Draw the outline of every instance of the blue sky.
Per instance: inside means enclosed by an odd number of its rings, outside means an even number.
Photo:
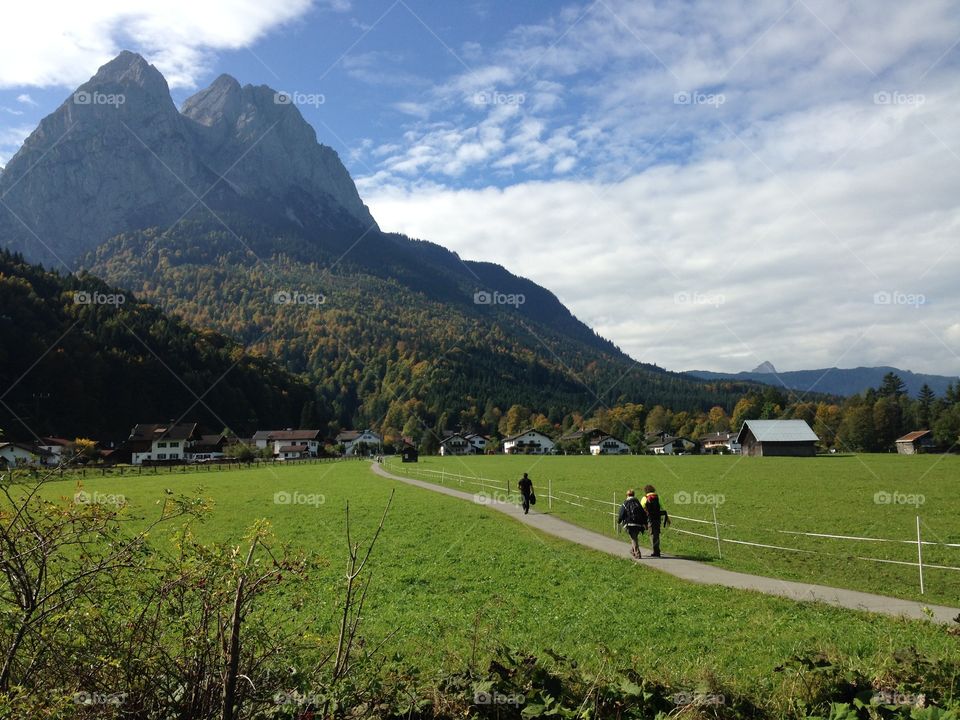
[[[811,0],[653,2],[640,0],[422,2],[415,0],[211,0],[205,3],[102,0],[93,10],[62,2],[7,10],[7,25],[20,28],[0,50],[0,163],[13,153],[27,132],[104,62],[125,47],[142,53],[165,73],[178,103],[222,73],[302,96],[301,111],[323,142],[337,149],[381,226],[438,242],[470,258],[496,261],[549,287],[580,317],[639,359],[675,369],[749,369],[769,358],[779,369],[886,364],[954,375],[960,372],[960,291],[957,286],[960,179],[960,10],[948,0],[834,2]]]

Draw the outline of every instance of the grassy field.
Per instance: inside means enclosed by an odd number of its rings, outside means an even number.
[[[487,478],[504,488],[513,486],[523,471],[529,473],[542,500],[536,508],[598,531],[614,535],[613,500],[622,501],[626,489],[653,484],[675,521],[662,540],[665,551],[752,573],[848,588],[960,607],[960,571],[925,567],[925,593],[920,593],[916,538],[916,517],[920,515],[922,541],[960,544],[960,456],[861,455],[811,458],[744,458],[735,456],[629,457],[556,456],[426,457],[414,466],[391,462],[390,469],[436,482],[454,483],[471,492],[483,492],[485,487],[469,481],[471,476]],[[923,545],[923,564],[960,568],[960,547]],[[712,521],[715,505],[721,538],[794,549],[802,552],[722,542],[719,560]],[[803,536],[790,533],[799,532],[887,539],[908,542],[879,542]],[[548,486],[557,498],[550,509],[546,500]],[[705,539],[684,533],[695,532],[711,536]],[[589,497],[602,502],[588,502],[573,496]],[[877,562],[857,558],[892,561]]]
[[[349,500],[356,538],[371,534],[392,489],[397,492],[382,540],[373,557],[374,591],[366,613],[364,634],[374,642],[391,635],[383,651],[419,668],[426,682],[445,670],[467,666],[475,652],[480,662],[502,644],[541,654],[548,649],[572,657],[587,668],[631,668],[677,688],[721,687],[728,693],[742,693],[774,711],[788,701],[790,678],[772,670],[791,656],[823,651],[880,677],[897,649],[914,647],[931,658],[960,662],[960,644],[940,627],[719,588],[690,585],[622,559],[609,557],[536,533],[487,508],[374,477],[365,463],[343,463],[177,476],[89,479],[83,487],[89,501],[110,502],[122,495],[132,511],[149,516],[166,488],[190,494],[203,482],[202,494],[214,501],[213,511],[195,530],[200,539],[236,542],[259,517],[271,521],[277,538],[326,558],[328,564],[311,580],[315,588],[310,604],[296,610],[278,603],[276,620],[320,635],[333,633],[345,558],[344,507]],[[469,461],[480,471],[510,477],[525,468],[538,480],[550,473],[566,487],[598,488],[589,483],[624,483],[638,460],[614,462],[549,458],[540,462],[503,459]],[[78,489],[73,482],[51,482],[45,493],[70,501]],[[610,468],[610,481],[590,478],[590,468]],[[692,466],[708,476],[708,465],[696,459]],[[737,506],[732,492],[724,516]],[[778,493],[767,492],[768,503],[775,503]],[[719,459],[732,473],[737,471],[731,462]],[[662,482],[667,494],[678,487]],[[648,479],[633,475],[634,485]],[[792,524],[796,512],[783,519]],[[435,459],[424,466],[440,467]]]

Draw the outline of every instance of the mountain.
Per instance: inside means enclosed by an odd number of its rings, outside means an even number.
[[[292,222],[320,237],[326,232],[356,234],[376,225],[335,151],[317,143],[314,131],[292,104],[277,101],[277,93],[265,87],[241,86],[233,79],[223,75],[209,88],[191,98],[179,113],[161,73],[139,55],[125,51],[104,66],[39,124],[0,174],[0,194],[8,211],[0,214],[0,232],[9,247],[31,260],[73,267],[78,258],[115,234],[137,228],[172,225],[185,216],[237,211],[259,215],[264,222]]]
[[[300,380],[265,359],[248,355],[236,342],[214,332],[199,332],[122,290],[92,277],[63,275],[27,263],[5,251],[0,252],[0,385],[5,389],[0,404],[0,426],[8,436],[32,440],[35,435],[125,439],[134,423],[164,421],[182,416],[218,433],[226,427],[243,436],[261,426],[289,427],[312,396],[312,390]]]
[[[0,192],[12,212],[0,214],[0,241],[40,262],[84,269],[190,323],[232,336],[251,352],[275,359],[308,382],[314,394],[299,415],[301,422],[333,428],[354,425],[409,432],[460,426],[495,430],[512,406],[521,406],[522,423],[542,414],[555,425],[574,412],[584,413],[619,403],[662,404],[680,410],[732,409],[745,387],[735,382],[707,382],[636,362],[580,321],[549,291],[492,263],[466,261],[437,244],[380,231],[335,152],[320,142],[291,99],[267,87],[243,86],[225,74],[176,109],[162,75],[140,56],[125,52],[109,63],[40,124],[0,177]]]
[[[960,383],[960,378],[956,377],[914,373],[910,371],[888,366],[843,369],[835,368],[779,372],[774,369],[772,363],[766,362],[751,372],[725,373],[697,370],[688,371],[687,374],[702,379],[714,381],[752,381],[780,387],[786,387],[804,393],[809,391],[844,396],[856,395],[870,388],[878,388],[885,374],[893,372],[904,381],[908,394],[915,398],[925,383],[940,397],[944,396],[949,385]]]

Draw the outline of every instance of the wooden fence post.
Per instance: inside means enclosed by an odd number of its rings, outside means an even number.
[[[613,513],[614,525],[614,535],[617,535],[619,531],[619,520],[617,510],[617,494],[614,490],[613,495],[613,505],[614,509],[612,515]]]

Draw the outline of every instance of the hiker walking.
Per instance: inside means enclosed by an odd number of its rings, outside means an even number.
[[[522,478],[518,481],[518,485],[522,498],[522,503],[524,514],[528,514],[532,498],[534,496],[532,479],[530,480],[527,473],[524,473]]]
[[[639,501],[646,514],[647,521],[649,525],[653,552],[651,557],[660,557],[660,540],[661,520],[664,526],[669,524],[669,517],[666,511],[662,509],[656,490],[651,484],[644,487],[644,497]]]
[[[625,500],[621,505],[618,518],[618,523],[625,527],[631,539],[631,554],[636,559],[640,559],[641,555],[638,540],[639,535],[644,532],[647,522],[647,516],[641,503],[635,496],[634,489],[629,489]]]

